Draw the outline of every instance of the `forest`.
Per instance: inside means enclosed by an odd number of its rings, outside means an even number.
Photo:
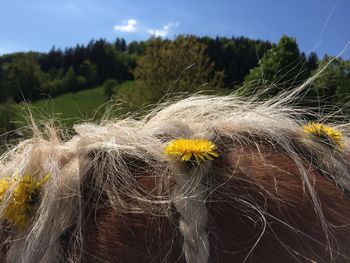
[[[171,94],[190,93],[205,90],[222,94],[236,91],[243,96],[249,96],[259,91],[266,97],[273,96],[284,90],[292,88],[304,82],[319,69],[326,65],[325,69],[313,83],[310,89],[301,101],[309,106],[334,105],[345,102],[350,91],[350,61],[339,57],[333,57],[326,55],[321,59],[313,52],[306,54],[300,51],[296,39],[285,35],[276,43],[260,40],[254,40],[244,37],[199,37],[191,35],[180,35],[173,40],[157,38],[151,38],[146,41],[134,41],[127,43],[124,39],[118,38],[113,42],[109,42],[104,39],[92,40],[86,45],[79,45],[62,50],[54,47],[47,53],[35,52],[13,53],[0,56],[0,125],[3,132],[15,129],[16,125],[13,120],[14,108],[24,103],[32,103],[45,99],[52,99],[61,95],[102,87],[106,101],[111,99],[129,101],[138,107],[158,102]]]

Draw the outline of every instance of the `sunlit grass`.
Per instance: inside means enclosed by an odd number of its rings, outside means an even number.
[[[18,109],[17,116],[18,126],[26,126],[29,115],[32,115],[34,121],[41,122],[45,120],[52,120],[67,128],[71,128],[76,123],[97,118],[99,114],[102,114],[103,108],[106,102],[102,87],[96,87],[98,88],[76,92],[78,93],[69,93],[53,98],[45,99],[37,101],[31,104],[22,104],[17,107]]]

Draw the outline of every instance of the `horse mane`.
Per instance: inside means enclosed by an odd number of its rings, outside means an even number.
[[[50,174],[49,178],[42,187],[39,199],[32,212],[29,226],[24,231],[15,231],[6,220],[1,221],[2,259],[7,262],[63,262],[95,261],[107,262],[112,260],[124,262],[154,261],[211,262],[278,262],[282,258],[287,262],[346,262],[350,260],[348,237],[350,233],[350,200],[347,194],[350,189],[348,124],[334,122],[332,126],[343,133],[344,147],[338,150],[310,137],[303,130],[305,111],[290,105],[290,98],[294,96],[294,91],[276,98],[259,102],[254,99],[244,99],[234,94],[225,96],[194,95],[185,99],[172,101],[160,105],[141,119],[128,118],[105,121],[99,124],[85,123],[74,126],[76,134],[66,141],[55,127],[49,125],[44,133],[35,128],[33,138],[23,141],[0,157],[0,179],[31,175],[38,181]],[[199,138],[213,141],[218,146],[219,158],[191,168],[164,154],[164,147],[168,142],[178,138]],[[10,202],[15,188],[10,188],[1,201],[0,218]]]

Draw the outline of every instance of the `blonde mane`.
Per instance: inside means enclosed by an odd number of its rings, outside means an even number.
[[[84,241],[84,232],[88,215],[92,218],[100,206],[110,206],[118,213],[149,214],[153,219],[164,215],[177,226],[183,238],[182,250],[187,263],[210,262],[210,250],[209,231],[207,227],[210,210],[206,207],[217,200],[210,198],[218,191],[226,191],[216,180],[223,173],[213,168],[213,160],[196,167],[186,168],[184,164],[169,157],[164,154],[164,146],[171,140],[179,138],[200,138],[212,140],[218,147],[220,156],[224,156],[230,146],[260,152],[263,160],[263,149],[267,144],[270,151],[277,151],[291,159],[297,168],[304,187],[305,198],[309,198],[321,224],[325,238],[324,249],[332,258],[340,257],[350,260],[349,255],[338,255],[337,241],[333,234],[333,226],[328,222],[314,182],[310,176],[310,159],[316,168],[340,189],[346,191],[350,190],[350,179],[348,161],[349,151],[348,124],[339,123],[331,125],[343,133],[344,149],[337,150],[311,138],[300,128],[305,124],[304,111],[289,106],[292,94],[288,93],[281,97],[261,102],[241,98],[235,95],[221,96],[196,95],[182,100],[169,102],[161,105],[140,120],[130,118],[106,121],[98,125],[90,123],[75,125],[76,135],[66,141],[62,140],[55,128],[49,126],[46,132],[39,132],[36,128],[33,138],[24,141],[0,157],[0,178],[30,175],[39,181],[50,173],[50,178],[42,187],[40,198],[32,212],[30,225],[23,231],[8,230],[8,224],[4,221],[1,226],[3,241],[2,246],[7,250],[2,256],[8,262],[45,262],[80,261],[86,248]],[[234,192],[227,191],[225,203],[233,203],[243,213],[254,210],[258,213],[265,230],[268,226],[268,212],[254,202],[254,196],[237,196]],[[148,175],[154,183],[151,191],[137,180],[135,174]],[[11,199],[13,189],[10,188],[0,204],[0,217]],[[72,232],[68,248],[63,247],[61,240],[63,235],[69,228]],[[257,181],[254,182],[263,194],[272,196],[278,202],[283,202]],[[246,255],[247,260],[264,235],[264,229],[257,237],[253,245]],[[248,174],[249,170],[241,169],[237,163],[237,167],[231,167],[233,175],[236,170]],[[297,234],[304,234],[286,221],[286,227],[290,227]],[[297,257],[299,252],[285,246],[286,250]],[[322,262],[323,255],[316,256],[317,262]],[[277,219],[284,224],[284,218]]]

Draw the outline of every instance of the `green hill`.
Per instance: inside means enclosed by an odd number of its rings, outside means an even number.
[[[25,116],[32,115],[36,121],[51,120],[55,120],[64,127],[71,128],[75,123],[84,121],[100,119],[106,111],[106,107],[111,105],[105,97],[103,87],[101,86],[95,88],[74,93],[68,93],[52,98],[40,100],[33,103],[22,104],[15,107],[16,123],[16,127],[22,127],[26,125],[26,120]],[[135,81],[126,81],[118,86],[118,89],[126,90],[134,88]],[[117,113],[113,111],[114,115]]]
[[[31,104],[22,104],[18,106],[16,114],[17,118],[16,122],[18,127],[22,127],[26,125],[26,116],[30,114],[38,121],[47,120],[47,119],[56,121],[62,125],[68,128],[72,127],[74,123],[80,122],[86,120],[91,120],[98,117],[102,114],[106,101],[103,91],[103,87],[96,87],[98,88],[81,91],[76,93],[68,93],[54,98],[50,98],[37,101]]]

